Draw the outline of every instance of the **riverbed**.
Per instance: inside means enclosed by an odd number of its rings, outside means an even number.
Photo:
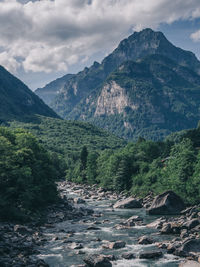
[[[47,240],[42,248],[40,248],[40,253],[37,257],[44,259],[46,263],[53,267],[64,267],[77,266],[85,263],[83,260],[88,254],[96,254],[111,255],[116,259],[112,261],[112,266],[121,267],[143,267],[149,266],[172,267],[178,266],[182,259],[176,256],[167,253],[167,251],[158,248],[156,243],[166,240],[174,239],[174,236],[166,235],[160,235],[159,230],[146,227],[147,224],[154,221],[159,217],[147,215],[144,208],[136,209],[117,209],[113,210],[111,206],[116,200],[100,200],[88,198],[84,204],[75,204],[79,209],[82,207],[94,210],[94,214],[75,220],[68,220],[56,223],[50,228],[46,228],[43,233],[44,236]],[[141,225],[136,225],[126,229],[121,229],[117,230],[114,226],[134,215],[140,217],[144,220]],[[153,251],[157,251],[159,250],[163,252],[163,256],[155,259],[139,259],[140,252]],[[127,242],[126,243],[125,247],[118,249],[110,249],[104,248],[104,244],[109,241],[119,241],[119,240]],[[75,198],[80,197],[80,193],[75,192],[68,186],[63,192],[67,198]],[[145,245],[138,245],[138,238],[145,235],[149,237],[153,240],[153,244]],[[121,257],[124,252],[133,253],[135,258],[127,260]]]

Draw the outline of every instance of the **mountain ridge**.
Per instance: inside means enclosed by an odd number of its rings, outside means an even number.
[[[59,116],[36,95],[21,81],[9,72],[2,66],[0,66],[0,121],[3,122],[15,119],[22,120],[30,116],[34,116],[36,114],[42,115],[50,117],[59,118]]]
[[[178,87],[187,88],[190,83],[192,88],[198,86],[185,79],[185,75],[177,74],[176,68],[183,71],[181,72],[193,73],[187,77],[193,80],[200,72],[200,63],[193,53],[177,47],[167,40],[163,33],[154,31],[148,28],[140,32],[136,32],[127,38],[121,41],[117,48],[100,63],[95,62],[90,68],[86,68],[68,80],[64,87],[60,91],[50,106],[63,117],[67,119],[71,119],[87,121],[91,122],[97,125],[127,138],[135,138],[134,132],[131,128],[135,128],[133,121],[131,125],[122,118],[126,116],[127,110],[132,105],[130,99],[121,98],[124,103],[117,119],[112,117],[116,115],[114,111],[108,115],[111,118],[106,118],[108,124],[100,124],[101,116],[106,116],[106,112],[102,113],[99,108],[96,111],[96,105],[98,105],[99,97],[109,76],[117,70],[121,64],[128,61],[132,61],[137,63],[144,62],[144,59],[151,55],[157,55],[165,57],[166,66],[157,64],[159,67],[158,69],[154,63],[154,69],[157,68],[157,71],[169,76],[168,79],[173,79],[174,74],[178,80],[171,85],[171,90],[178,90]],[[173,130],[181,130],[186,128],[191,124],[182,123],[176,127],[169,127],[164,135],[168,134]],[[120,98],[112,97],[108,99],[104,99],[108,106],[111,105],[107,102],[111,101],[113,106],[116,106],[114,102],[116,101],[120,102]],[[114,90],[117,95],[119,92],[119,86],[112,87],[108,86],[106,90]],[[145,127],[145,123],[141,123],[139,132],[142,133],[142,127],[147,133],[149,126]],[[194,116],[191,126],[195,128],[198,117]],[[157,82],[161,87],[165,85],[160,81],[165,77],[158,77]],[[180,102],[184,106],[184,102],[177,100],[178,94],[174,93],[177,103]],[[143,85],[150,82],[143,79]],[[183,121],[182,116],[188,116],[180,113],[181,121]],[[164,82],[168,87],[168,81],[164,78]],[[116,130],[120,128],[124,129],[117,133]],[[197,99],[191,99],[191,101],[200,101]],[[156,83],[153,86],[158,89]],[[148,99],[144,98],[147,104]],[[189,113],[194,113],[191,109]],[[136,117],[141,117],[138,113]],[[130,132],[124,134],[123,131]],[[145,72],[140,75],[144,76]],[[174,64],[174,68],[170,66]],[[171,64],[170,60],[174,61]],[[120,95],[123,95],[122,90]],[[181,99],[181,94],[178,95]],[[196,107],[194,112],[197,112]],[[160,124],[155,127],[160,127]],[[149,138],[152,138],[151,133]],[[131,80],[132,84],[134,79]],[[127,103],[127,109],[125,105]],[[181,80],[183,81],[181,85]]]

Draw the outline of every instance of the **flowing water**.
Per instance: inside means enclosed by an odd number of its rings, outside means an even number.
[[[89,200],[83,206],[94,209],[95,214],[101,213],[104,215],[100,217],[90,217],[75,221],[76,220],[65,221],[61,223],[57,223],[54,228],[46,229],[45,232],[46,239],[48,240],[41,250],[40,258],[42,258],[52,267],[69,267],[72,265],[84,264],[83,259],[87,254],[99,254],[114,255],[120,260],[112,261],[113,266],[120,267],[145,267],[150,266],[173,267],[178,266],[180,262],[180,258],[174,256],[163,251],[164,255],[161,258],[153,260],[148,260],[138,259],[137,256],[140,252],[146,251],[159,250],[154,244],[150,245],[138,245],[138,237],[145,235],[147,235],[157,242],[164,240],[169,240],[170,236],[162,236],[158,234],[158,230],[151,229],[144,226],[135,226],[128,229],[117,230],[113,228],[113,226],[134,215],[140,215],[144,220],[144,224],[149,223],[157,219],[155,216],[150,216],[146,214],[144,209],[134,209],[130,210],[126,209],[117,209],[113,211],[110,207],[111,201],[101,201]],[[122,240],[126,242],[125,248],[111,250],[102,248],[103,240],[112,241]],[[77,254],[78,250],[70,248],[70,241],[83,244],[83,248],[79,250],[84,254]],[[130,252],[136,254],[136,259],[126,260],[121,258],[121,255],[125,252]],[[68,197],[77,197],[69,189],[67,193]],[[99,228],[99,230],[86,230],[91,225]],[[75,232],[71,237],[66,238],[68,232]],[[67,242],[63,242],[63,240],[67,240]],[[94,220],[96,224],[93,224]]]

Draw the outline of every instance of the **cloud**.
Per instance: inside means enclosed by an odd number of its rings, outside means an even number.
[[[162,23],[171,23],[180,19],[190,19],[200,17],[199,0],[190,0],[186,1],[178,0],[171,1],[165,0],[67,0],[44,0],[40,1],[16,0],[4,0],[0,2],[0,44],[0,63],[9,69],[16,71],[20,68],[24,68],[25,71],[39,72],[66,71],[69,66],[90,57],[95,53],[102,50],[107,52],[114,48],[120,40],[127,36],[131,30],[139,30],[149,26],[155,29]],[[198,31],[191,36],[193,40],[200,39]]]
[[[191,34],[191,36],[190,36],[193,41],[196,42],[200,41],[200,30],[197,31]]]

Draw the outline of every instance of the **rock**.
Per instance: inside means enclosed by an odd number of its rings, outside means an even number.
[[[180,251],[183,251],[187,253],[193,252],[198,253],[200,253],[200,239],[193,239],[189,240],[184,243],[183,244],[180,249]]]
[[[169,254],[173,253],[178,249],[180,248],[181,244],[180,242],[173,242],[169,243],[169,245],[167,247],[167,251]]]
[[[141,203],[137,200],[131,197],[126,199],[125,199],[121,201],[117,201],[114,205],[113,207],[116,208],[124,208],[128,209],[137,208],[142,208],[142,207]]]
[[[136,258],[136,256],[132,253],[126,252],[122,254],[122,258],[127,259],[127,260]]]
[[[149,252],[144,252],[140,253],[139,258],[142,259],[151,259],[158,258],[162,256],[162,252],[160,251],[147,251]]]
[[[100,230],[100,228],[94,226],[90,226],[86,229],[89,230]]]
[[[174,222],[170,223],[165,223],[160,231],[161,234],[180,234],[181,232],[181,226],[177,223]]]
[[[200,267],[200,264],[198,262],[189,260],[188,261],[181,263],[180,263],[179,267]]]
[[[83,247],[84,246],[80,243],[76,244],[78,243],[72,243],[70,247],[70,248],[75,250],[78,249],[82,249]]]
[[[126,244],[126,242],[122,241],[117,241],[115,242],[110,242],[109,245],[109,249],[117,249],[124,248]]]
[[[153,221],[153,222],[146,225],[147,228],[161,229],[163,225],[166,221],[166,219],[160,218],[156,219],[158,220]]]
[[[103,248],[110,249],[117,249],[124,248],[126,244],[126,242],[122,241],[115,241],[113,242],[107,242],[107,243],[102,245]]]
[[[184,226],[188,229],[190,230],[191,229],[195,227],[200,224],[200,221],[197,219],[194,219],[190,220],[183,224],[183,226]]]
[[[25,226],[21,225],[15,225],[14,227],[14,231],[23,235],[30,234],[32,233],[32,230]]]
[[[183,229],[181,232],[180,237],[183,239],[188,237],[189,235],[188,231],[186,230],[188,229]]]
[[[171,224],[169,223],[165,223],[167,224],[164,224],[161,230],[160,229],[161,234],[171,234],[172,232]]]
[[[74,203],[77,204],[84,204],[85,202],[86,201],[80,198],[74,198]]]
[[[185,207],[185,205],[181,198],[172,191],[167,191],[155,197],[150,208],[148,210],[147,208],[147,213],[151,215],[167,215],[180,214],[180,213]]]
[[[89,267],[112,267],[112,265],[110,261],[103,255],[93,254],[94,255],[90,255],[85,258],[84,261],[87,265]]]
[[[146,236],[143,236],[139,238],[138,243],[139,244],[143,245],[152,244],[153,243],[152,239],[151,239]]]
[[[36,262],[36,266],[39,267],[49,267],[49,266],[44,260],[40,259]]]

